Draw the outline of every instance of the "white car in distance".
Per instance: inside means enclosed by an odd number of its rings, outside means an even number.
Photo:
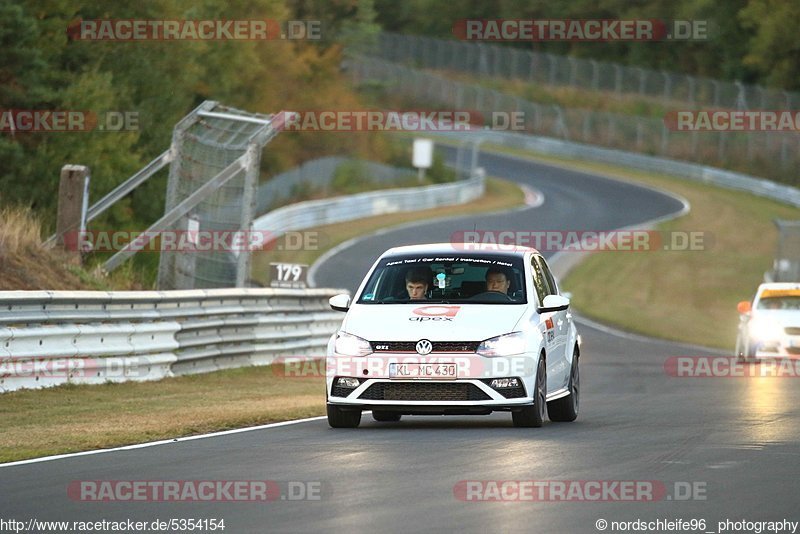
[[[800,283],[762,283],[758,288],[753,301],[742,301],[737,305],[740,316],[735,352],[740,361],[753,362],[761,359],[784,358],[800,358]]]

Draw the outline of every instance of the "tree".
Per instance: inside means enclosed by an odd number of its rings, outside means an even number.
[[[753,30],[753,34],[748,43],[748,49],[744,59],[744,64],[754,69],[767,84],[777,87],[795,90],[800,89],[800,34],[792,30],[791,24],[800,20],[800,3],[780,0],[749,0],[747,6],[738,13],[743,27]]]

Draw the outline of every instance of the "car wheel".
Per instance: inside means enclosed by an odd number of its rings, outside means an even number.
[[[546,406],[546,366],[544,354],[539,359],[536,376],[534,398],[534,404],[530,406],[526,406],[518,411],[512,411],[512,420],[515,427],[541,427],[544,421]]]
[[[547,403],[547,410],[548,416],[551,421],[562,422],[569,422],[573,421],[577,418],[579,409],[580,378],[579,371],[579,356],[576,348],[573,355],[569,381],[569,388],[570,394],[554,401]]]
[[[329,426],[333,428],[355,428],[359,426],[361,418],[361,409],[347,410],[334,405],[328,404],[327,407],[327,415]]]
[[[741,342],[737,344],[737,353],[739,363],[754,363],[756,360],[756,347],[744,342],[742,339]]]
[[[385,411],[373,410],[372,415],[374,420],[380,422],[396,422],[401,420],[401,414],[389,411]]]
[[[752,346],[748,346],[747,352],[746,355],[746,361],[750,363],[755,363],[756,361],[756,347]]]

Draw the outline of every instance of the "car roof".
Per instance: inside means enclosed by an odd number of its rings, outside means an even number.
[[[393,247],[382,254],[382,257],[415,254],[421,253],[428,254],[465,254],[482,253],[492,255],[523,257],[527,253],[538,253],[537,249],[515,245],[501,245],[489,243],[484,244],[478,243],[448,243],[435,243]]]

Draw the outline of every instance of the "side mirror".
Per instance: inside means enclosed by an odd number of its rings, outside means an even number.
[[[737,304],[737,309],[740,314],[746,314],[750,312],[751,310],[751,303],[748,301],[742,301]]]
[[[562,311],[568,309],[570,300],[565,297],[560,295],[548,295],[543,299],[542,306],[537,309],[539,313]]]
[[[349,308],[351,303],[351,299],[349,295],[345,294],[339,294],[334,296],[329,299],[329,303],[332,309],[336,311],[346,312]]]

